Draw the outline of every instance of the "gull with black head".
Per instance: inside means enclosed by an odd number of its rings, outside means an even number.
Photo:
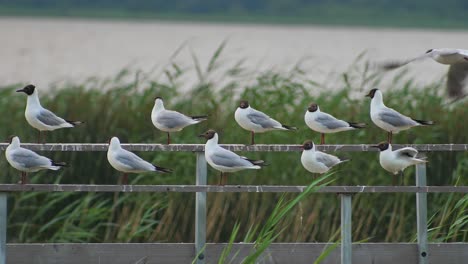
[[[161,173],[171,173],[172,170],[154,165],[142,159],[135,154],[122,148],[120,142],[120,140],[116,137],[112,137],[110,141],[109,147],[107,153],[107,157],[110,164],[113,168],[124,173],[123,175],[122,182],[123,186],[128,184],[128,173],[158,172]]]
[[[208,115],[192,116],[187,116],[181,113],[174,111],[165,109],[163,99],[160,97],[156,97],[154,106],[152,110],[151,117],[152,122],[156,128],[167,133],[167,144],[171,143],[170,134],[172,132],[176,132],[180,131],[187,126],[199,123],[203,121],[207,120]]]
[[[35,172],[46,169],[53,170],[58,170],[62,167],[67,166],[66,163],[60,162],[56,162],[46,157],[40,155],[28,149],[22,148],[20,145],[20,138],[14,135],[11,139],[10,143],[6,149],[5,154],[7,160],[10,165],[21,172],[21,178],[20,183],[24,184],[28,183],[27,173],[31,172]]]
[[[350,122],[338,119],[331,115],[325,112],[321,112],[319,107],[315,102],[309,105],[304,117],[306,125],[313,130],[321,133],[321,144],[325,144],[325,133],[333,133],[358,129],[367,127],[365,123],[360,123]]]
[[[437,49],[430,49],[426,51],[426,53],[414,58],[400,61],[386,62],[379,66],[385,70],[390,70],[398,68],[412,62],[430,58],[441,64],[450,65],[447,75],[447,81],[446,86],[448,95],[453,98],[459,99],[465,97],[467,94],[463,91],[467,81],[468,73],[468,50],[447,48],[441,48]]]
[[[400,113],[393,109],[386,106],[383,101],[383,96],[381,91],[377,89],[373,89],[365,96],[371,98],[370,111],[371,120],[373,121],[375,125],[388,132],[387,142],[392,143],[392,135],[404,130],[417,126],[421,126],[434,125],[433,121],[420,120],[411,118]]]
[[[371,146],[380,150],[379,160],[382,167],[393,174],[393,185],[396,185],[396,177],[399,172],[403,178],[403,170],[409,166],[427,162],[427,160],[421,158],[417,158],[418,151],[411,147],[406,147],[395,150],[392,150],[392,145],[387,142],[382,142],[377,145]]]
[[[83,123],[84,122],[78,121],[74,121],[66,120],[57,116],[52,112],[42,107],[39,100],[38,92],[35,86],[30,84],[26,86],[22,89],[17,90],[16,92],[23,92],[28,95],[27,99],[27,103],[25,113],[25,117],[28,123],[39,131],[38,143],[41,143],[41,131],[52,131],[61,128],[71,128]],[[45,142],[45,133],[44,135],[44,144]]]
[[[350,160],[343,160],[335,156],[316,150],[316,146],[312,141],[308,140],[303,143],[302,147],[303,151],[301,157],[301,163],[305,169],[312,173],[322,174],[327,172],[333,167],[344,162],[348,161]]]
[[[254,145],[255,143],[254,137],[256,133],[263,133],[268,131],[277,130],[297,130],[297,128],[292,126],[284,125],[262,112],[252,108],[246,100],[241,100],[239,106],[235,112],[235,119],[238,124],[243,128],[251,132],[251,144]]]
[[[209,130],[204,133],[198,136],[205,138],[207,141],[205,145],[205,157],[208,164],[215,169],[221,172],[220,177],[220,185],[224,185],[227,184],[227,179],[226,174],[246,169],[259,169],[263,166],[265,166],[265,162],[262,160],[257,160],[249,159],[245,157],[237,155],[237,154],[218,145],[218,134],[213,130]]]

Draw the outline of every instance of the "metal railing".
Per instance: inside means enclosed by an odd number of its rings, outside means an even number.
[[[62,184],[0,184],[0,264],[5,263],[6,258],[7,194],[13,192],[192,192],[196,192],[195,209],[195,248],[193,257],[198,256],[197,263],[201,264],[206,263],[207,257],[205,253],[206,239],[206,192],[303,192],[307,186],[248,186],[242,185],[220,186],[213,186],[207,185],[207,165],[203,152],[204,144],[165,145],[157,144],[122,144],[123,148],[134,151],[149,151],[196,152],[196,185],[84,185]],[[418,253],[419,263],[428,263],[427,218],[427,193],[468,193],[468,186],[426,186],[426,169],[425,164],[418,164],[416,168],[416,186],[327,186],[319,189],[317,193],[338,193],[341,197],[341,263],[348,264],[352,262],[352,238],[351,234],[352,194],[361,193],[416,193]],[[22,144],[22,147],[42,151],[107,151],[108,144]],[[300,151],[300,145],[256,145],[252,146],[240,145],[221,145],[226,148],[235,151],[285,152]],[[411,146],[423,152],[452,151],[468,151],[468,144],[426,144],[424,145],[394,145],[394,149],[405,146]],[[377,151],[368,145],[317,145],[318,150],[330,152],[335,151]],[[0,150],[4,150],[8,144],[0,144]]]

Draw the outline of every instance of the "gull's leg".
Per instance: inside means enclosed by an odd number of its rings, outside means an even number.
[[[325,134],[323,133],[321,133],[321,143],[322,145],[325,144]]]
[[[122,179],[122,185],[128,185],[128,174],[126,173],[124,173]]]
[[[41,132],[42,131],[38,130],[38,142],[40,145],[41,141]]]
[[[170,132],[167,132],[167,143],[168,145],[171,144],[170,136]]]
[[[18,183],[22,184],[25,184],[25,180],[26,172],[21,172],[20,182]]]
[[[227,181],[228,177],[227,179],[227,173],[224,173],[223,178],[223,186],[226,185],[227,185]]]
[[[251,145],[254,145],[255,143],[254,137],[255,135],[254,131],[251,131]]]
[[[220,175],[219,181],[218,185],[221,186],[222,185],[223,177],[223,172],[221,172]]]
[[[391,131],[389,133],[388,131],[388,136],[387,140],[390,145],[392,142],[392,137],[393,135]]]

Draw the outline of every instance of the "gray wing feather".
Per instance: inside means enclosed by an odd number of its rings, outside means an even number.
[[[447,78],[447,92],[450,97],[459,97],[464,95],[463,91],[468,75],[468,62],[460,62],[462,63],[457,63],[450,66],[448,71]]]
[[[212,155],[211,160],[217,165],[227,167],[238,167],[250,166],[254,165],[250,162],[242,158],[236,154],[227,150],[226,151],[218,152]]]
[[[415,158],[418,153],[419,152],[415,149],[410,147],[406,147],[396,150],[396,151],[399,156],[403,156]]]
[[[332,167],[340,162],[339,158],[336,157],[325,153],[319,152],[318,153],[317,151],[316,156],[317,161],[324,164],[328,167]]]
[[[379,118],[383,121],[395,127],[403,127],[408,126],[415,125],[415,121],[403,115],[392,109],[389,108],[379,113]]]
[[[190,118],[180,113],[173,111],[166,111],[162,114],[158,115],[156,121],[166,127],[171,128],[175,128],[183,126],[185,126],[190,123]]]
[[[349,125],[348,123],[342,120],[337,119],[332,116],[328,115],[320,115],[320,116],[316,118],[316,121],[329,129],[335,129],[343,127],[348,127]]]
[[[50,165],[50,159],[49,159],[45,157],[41,156],[34,152],[26,149],[21,149],[12,153],[12,158],[14,161],[19,163],[23,165],[24,167],[29,168],[33,168],[37,167]]]
[[[256,110],[251,113],[247,115],[250,121],[265,128],[271,128],[279,126],[281,126],[282,125],[278,122],[272,119],[267,115],[262,112]]]
[[[57,116],[52,112],[46,109],[42,109],[37,116],[38,120],[47,125],[52,126],[57,126],[67,122],[65,120]]]
[[[150,168],[154,167],[152,164],[142,159],[135,154],[130,152],[128,152],[124,154],[116,155],[116,160],[124,164],[133,170],[150,170]]]

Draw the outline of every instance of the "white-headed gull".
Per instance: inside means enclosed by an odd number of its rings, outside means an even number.
[[[194,116],[187,116],[181,113],[174,111],[165,109],[162,97],[156,97],[154,106],[151,115],[151,119],[155,127],[162,131],[167,132],[167,144],[170,144],[170,132],[175,132],[180,131],[187,126],[199,123],[207,119],[208,115]]]
[[[16,92],[23,92],[28,95],[27,99],[27,103],[25,113],[25,117],[28,123],[39,131],[39,136],[38,143],[41,143],[41,131],[50,131],[55,130],[61,128],[70,128],[83,123],[84,122],[78,121],[74,121],[66,120],[57,116],[52,112],[42,107],[40,103],[37,90],[34,85],[29,84],[22,89],[17,90]],[[45,135],[44,137],[44,143],[45,141]]]
[[[325,112],[321,112],[319,106],[315,103],[311,103],[306,112],[304,117],[306,125],[313,130],[321,133],[321,144],[325,144],[325,133],[333,133],[363,128],[366,127],[366,123],[358,123],[350,122],[338,119],[331,115]]]
[[[173,172],[169,169],[157,166],[150,163],[142,159],[135,154],[122,148],[119,140],[116,136],[111,138],[109,146],[107,153],[107,157],[109,162],[113,168],[124,173],[123,175],[122,184],[128,184],[128,173],[158,172],[163,173],[169,173]]]
[[[304,168],[310,172],[315,173],[322,174],[328,171],[333,167],[341,163],[348,161],[349,160],[342,160],[335,156],[325,153],[316,150],[316,145],[311,141],[309,140],[304,142],[302,146],[303,151],[301,157],[301,162]]]
[[[277,121],[273,119],[269,116],[264,113],[252,108],[246,100],[241,100],[239,106],[235,112],[235,119],[238,124],[243,128],[251,132],[251,144],[254,145],[255,144],[254,137],[255,133],[261,133],[274,130],[297,130],[297,128],[295,127],[284,125]]]
[[[406,147],[396,150],[392,151],[392,146],[387,142],[382,142],[377,145],[371,147],[379,148],[380,152],[379,160],[382,167],[386,170],[390,172],[394,175],[393,180],[393,185],[397,184],[396,183],[396,176],[399,172],[403,177],[403,170],[409,166],[427,162],[428,161],[417,157],[418,151],[411,147]]]
[[[262,160],[252,160],[225,149],[218,145],[218,134],[213,130],[209,130],[204,133],[198,136],[203,137],[208,140],[205,145],[205,156],[206,160],[210,166],[217,170],[221,172],[220,179],[220,184],[226,184],[227,182],[226,173],[234,172],[246,169],[259,169],[266,163]]]
[[[443,64],[450,65],[447,75],[447,92],[450,97],[460,98],[466,96],[463,90],[467,80],[468,74],[468,50],[459,49],[443,48],[438,49],[430,49],[426,51],[426,53],[417,57],[405,60],[384,63],[381,65],[383,69],[388,70],[394,69],[402,66],[414,61],[430,58],[439,63]]]
[[[429,121],[413,119],[402,114],[391,108],[385,106],[383,102],[383,96],[381,91],[377,89],[372,89],[366,96],[371,98],[370,111],[371,120],[373,121],[375,125],[388,132],[388,136],[387,141],[392,144],[392,134],[395,133],[395,134],[403,130],[406,130],[412,127],[419,126],[434,125],[433,121]]]
[[[28,183],[27,176],[27,172],[36,172],[40,170],[50,169],[51,170],[57,170],[67,165],[62,162],[56,162],[46,157],[39,155],[31,150],[20,147],[20,141],[18,137],[14,136],[6,149],[5,154],[7,160],[10,165],[16,169],[21,171],[21,184]]]

